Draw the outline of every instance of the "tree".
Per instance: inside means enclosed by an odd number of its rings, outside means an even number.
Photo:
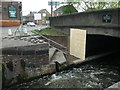
[[[62,6],[55,10],[55,12],[58,12],[64,14],[62,15],[70,14],[78,12],[74,6],[69,4],[70,5],[66,5]]]
[[[112,8],[116,8],[120,7],[120,0],[96,0],[98,1],[94,0],[89,1],[91,0],[67,0],[66,2],[68,3],[66,4],[73,5],[79,10],[80,9],[83,11],[90,11],[103,9]]]
[[[73,5],[67,5],[65,6],[64,6],[61,8],[64,15],[65,14],[69,14],[78,12],[74,7]]]

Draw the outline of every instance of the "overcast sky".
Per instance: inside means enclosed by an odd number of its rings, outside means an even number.
[[[23,15],[27,15],[30,11],[37,11],[37,12],[41,10],[42,9],[46,9],[50,12],[51,12],[51,8],[52,7],[48,6],[48,1],[52,1],[50,0],[19,0],[17,1],[22,1],[22,5],[24,5],[22,7]],[[58,1],[63,2],[67,0],[51,0],[54,1]],[[101,0],[87,0],[90,1],[103,1]],[[104,0],[107,1],[118,1],[116,0]],[[71,1],[81,1],[79,0],[68,0]],[[17,0],[14,0],[15,1]],[[55,11],[55,8],[54,9]],[[12,0],[11,0],[11,1],[12,1]]]
[[[49,6],[48,5],[48,1],[52,1],[50,0],[19,0],[22,1],[22,5],[24,5],[22,7],[23,15],[25,15],[29,13],[31,11],[37,11],[37,12],[41,10],[42,9],[46,9],[50,12],[51,11],[51,7]],[[52,0],[55,1],[65,1],[63,0]]]

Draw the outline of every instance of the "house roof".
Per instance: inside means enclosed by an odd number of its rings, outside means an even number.
[[[46,9],[42,9],[37,13],[46,13],[50,14]]]
[[[38,13],[36,12],[31,12],[26,16],[34,16],[35,13]]]

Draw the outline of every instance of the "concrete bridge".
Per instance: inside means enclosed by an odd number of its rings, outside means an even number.
[[[68,35],[68,46],[65,47],[68,47],[68,52],[69,50],[70,54],[72,49],[72,52],[77,53],[80,51],[81,56],[78,57],[83,59],[87,58],[86,57],[101,53],[107,52],[109,51],[120,50],[119,45],[120,47],[120,8],[115,8],[117,9],[108,9],[95,11],[87,12],[83,12],[74,14],[59,16],[55,17],[51,17],[50,20],[50,26],[56,28],[57,28]],[[76,48],[76,44],[81,46],[77,46],[80,48]],[[74,32],[76,31],[77,33]],[[72,39],[75,38],[77,39]]]
[[[108,9],[96,11],[87,12],[83,12],[74,14],[67,15],[55,17],[51,17],[50,20],[50,25],[53,27],[66,28],[64,27],[68,28],[66,27],[71,28],[81,28],[85,29],[83,28],[87,29],[87,33],[90,34],[97,34],[108,35],[113,36],[120,37],[120,29],[119,31],[120,27],[120,8],[116,8],[118,9]]]

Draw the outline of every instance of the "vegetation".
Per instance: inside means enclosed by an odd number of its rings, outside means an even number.
[[[65,5],[67,6],[63,6],[57,9],[60,11],[65,15],[65,14],[69,14],[78,12],[73,5]]]
[[[65,34],[64,33],[52,28],[44,28],[46,29],[36,30],[32,31],[33,33],[38,34],[46,35],[55,36],[64,36]]]
[[[44,18],[47,20],[49,20],[49,16],[48,15]]]
[[[99,10],[103,9],[112,8],[116,8],[120,7],[120,0],[67,0],[67,4],[70,5],[74,5],[78,10],[87,11]]]

